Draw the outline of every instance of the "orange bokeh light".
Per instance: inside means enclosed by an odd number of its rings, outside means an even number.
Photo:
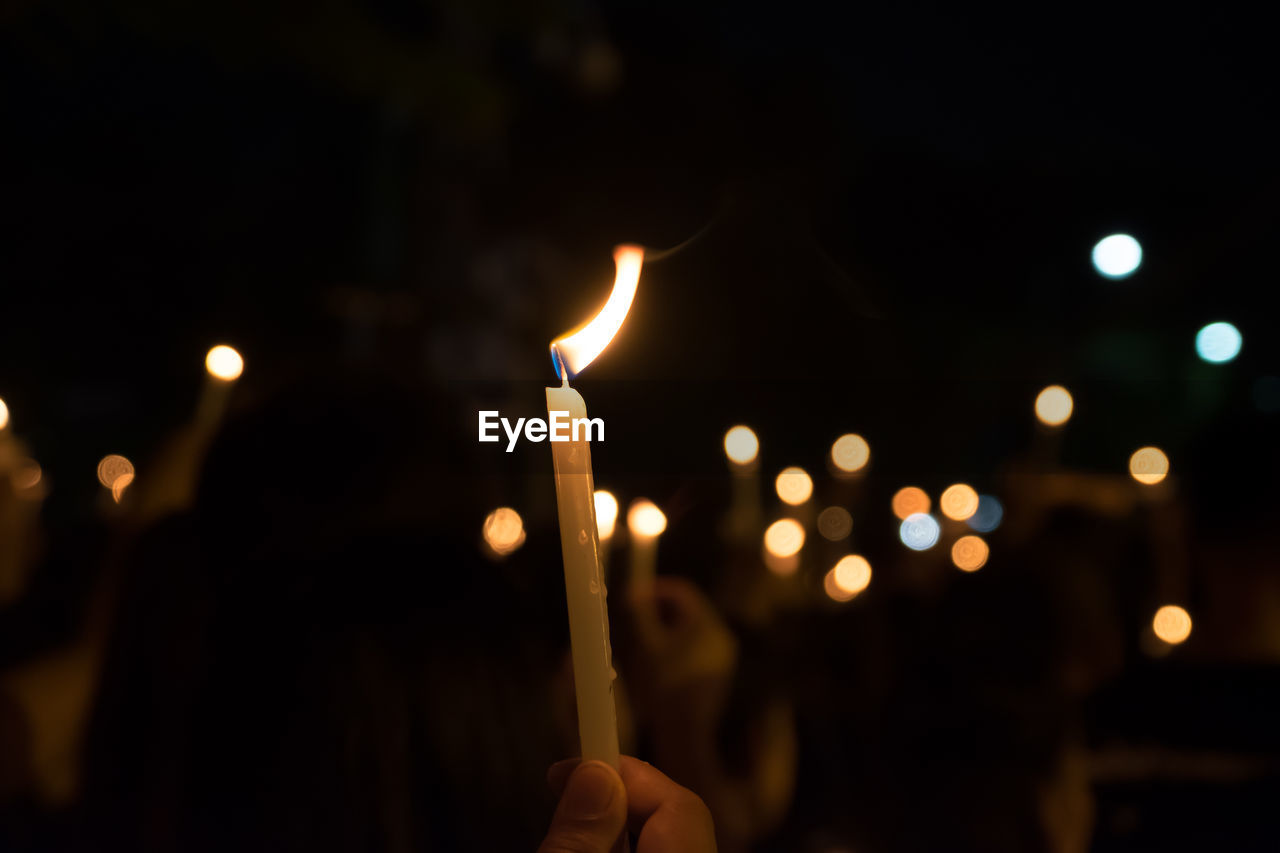
[[[515,551],[524,543],[526,536],[521,517],[515,510],[508,507],[501,507],[491,512],[485,519],[482,530],[483,537],[487,545],[498,555],[504,556]]]
[[[1170,464],[1167,455],[1157,447],[1144,447],[1134,452],[1130,459],[1129,468],[1132,477],[1137,481],[1145,485],[1154,485],[1165,479],[1169,472]]]
[[[956,540],[953,544],[951,551],[952,560],[955,566],[962,571],[973,572],[983,567],[987,562],[989,555],[989,546],[981,537],[974,535],[965,535]]]
[[[802,505],[811,498],[813,491],[813,483],[806,471],[798,467],[789,467],[780,472],[776,479],[775,484],[777,495],[785,503],[795,506]]]
[[[918,487],[908,486],[899,490],[892,498],[892,509],[895,516],[900,519],[905,520],[908,516],[918,513],[927,513],[931,507],[931,502],[926,492]]]
[[[859,435],[850,433],[842,436],[833,443],[831,451],[832,462],[837,469],[843,472],[850,473],[855,472],[865,467],[869,460],[870,450],[869,446],[865,439]]]
[[[1192,630],[1192,621],[1187,611],[1182,607],[1175,605],[1165,605],[1158,609],[1153,619],[1152,625],[1155,635],[1161,640],[1171,645],[1179,644],[1188,639]]]
[[[969,518],[977,511],[979,499],[977,492],[967,484],[959,483],[946,488],[940,497],[939,505],[943,514],[949,518],[958,521],[963,521]]]

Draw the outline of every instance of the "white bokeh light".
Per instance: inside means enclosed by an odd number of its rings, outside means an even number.
[[[1196,351],[1202,360],[1212,363],[1222,363],[1229,362],[1237,356],[1242,346],[1242,336],[1238,329],[1231,323],[1223,321],[1209,324],[1200,329],[1196,336],[1195,343]]]
[[[933,547],[939,539],[941,530],[939,523],[933,516],[925,513],[913,513],[901,522],[899,535],[902,543],[913,550],[922,551]]]
[[[1132,275],[1142,263],[1143,253],[1141,246],[1136,239],[1127,234],[1112,234],[1099,241],[1094,247],[1092,253],[1092,261],[1096,270],[1105,277],[1112,279],[1121,279]]]

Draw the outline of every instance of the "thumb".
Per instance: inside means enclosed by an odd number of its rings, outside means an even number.
[[[623,830],[626,819],[626,795],[622,781],[616,770],[601,761],[590,761],[579,765],[570,776],[544,841],[538,849],[538,853],[609,853]]]

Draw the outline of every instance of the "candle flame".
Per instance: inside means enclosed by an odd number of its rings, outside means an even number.
[[[242,356],[233,348],[227,345],[217,345],[209,350],[206,357],[206,369],[210,375],[224,382],[231,382],[239,378],[243,371],[244,363]]]
[[[576,375],[593,361],[613,339],[627,316],[636,292],[645,250],[636,246],[624,245],[616,248],[614,254],[616,269],[615,283],[607,302],[593,318],[576,330],[553,341],[551,345],[552,360],[558,375],[565,380]]]
[[[654,504],[646,499],[641,498],[633,501],[629,509],[627,519],[628,528],[633,537],[640,538],[653,538],[664,532],[667,525],[666,515]]]
[[[611,493],[605,490],[596,490],[593,496],[596,513],[598,535],[602,543],[608,541],[612,536],[614,532],[619,509],[617,500]]]

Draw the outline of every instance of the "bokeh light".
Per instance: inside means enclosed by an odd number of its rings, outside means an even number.
[[[939,506],[942,513],[952,520],[963,521],[971,517],[978,509],[979,497],[976,491],[969,485],[962,483],[957,483],[944,490],[939,501]]]
[[[135,479],[135,474],[132,472],[126,472],[116,478],[111,487],[111,492],[114,500],[117,504],[121,502],[124,492]]]
[[[1040,391],[1035,400],[1034,408],[1037,418],[1043,423],[1049,426],[1058,426],[1064,424],[1071,416],[1073,409],[1073,398],[1067,389],[1060,385],[1051,385]]]
[[[649,500],[641,498],[632,502],[628,511],[627,521],[628,529],[633,537],[650,538],[658,536],[665,531],[667,524],[667,518],[660,508]]]
[[[796,519],[785,518],[774,522],[766,530],[764,536],[764,547],[769,554],[775,557],[784,558],[796,555],[803,547],[805,540],[805,532],[803,527]]]
[[[1129,469],[1132,477],[1140,483],[1147,485],[1154,485],[1164,480],[1168,473],[1170,466],[1168,458],[1164,452],[1156,447],[1143,447],[1132,454],[1129,463]]]
[[[0,431],[7,427],[9,420],[9,410],[4,400],[0,397]]]
[[[859,435],[850,433],[840,437],[832,444],[831,455],[832,462],[837,469],[843,472],[852,473],[864,468],[869,460],[870,451],[869,446],[865,439]]]
[[[941,532],[939,523],[934,517],[925,513],[919,512],[910,515],[901,522],[899,533],[902,543],[913,550],[922,551],[933,547],[937,542]]]
[[[515,510],[508,507],[501,507],[489,513],[484,522],[482,532],[486,544],[497,554],[501,556],[514,552],[524,543],[526,536],[521,517]]]
[[[1002,520],[1003,514],[1003,506],[997,498],[989,495],[980,495],[977,510],[967,521],[968,526],[975,531],[982,533],[988,533],[998,528]]]
[[[135,470],[132,462],[124,456],[113,454],[102,457],[97,467],[97,474],[100,484],[108,489],[112,489],[121,477],[128,476],[132,480]]]
[[[953,544],[951,550],[952,561],[957,568],[967,572],[972,572],[976,571],[986,564],[989,556],[989,548],[986,542],[981,537],[974,535],[965,535],[956,540]]]
[[[800,467],[788,467],[778,474],[775,482],[775,486],[778,497],[785,503],[795,506],[803,504],[813,495],[813,483],[809,475]]]
[[[826,539],[832,541],[838,541],[849,536],[852,529],[852,518],[849,512],[842,507],[832,506],[825,509],[818,515],[817,526],[819,533]]]
[[[593,494],[599,539],[605,541],[611,538],[614,532],[619,509],[617,500],[611,493],[605,490],[596,490]]]
[[[1123,279],[1133,274],[1141,264],[1143,255],[1142,248],[1136,239],[1127,234],[1120,233],[1108,236],[1099,241],[1092,250],[1092,261],[1095,268],[1104,277],[1112,279]]]
[[[244,366],[243,357],[233,348],[226,345],[217,345],[209,350],[206,357],[206,369],[210,375],[220,380],[229,382],[238,379],[243,371]]]
[[[866,589],[871,582],[872,572],[869,562],[861,555],[847,555],[839,560],[824,578],[824,590],[829,597],[837,601],[848,601]]]
[[[14,488],[21,492],[33,489],[42,481],[42,467],[33,459],[26,459],[12,475],[11,480]]]
[[[1242,344],[1242,336],[1238,329],[1231,323],[1223,321],[1209,324],[1200,329],[1195,338],[1195,348],[1200,358],[1209,363],[1225,363],[1234,359],[1240,351]]]
[[[1192,621],[1187,611],[1182,607],[1175,605],[1165,605],[1158,609],[1153,619],[1152,626],[1155,635],[1161,640],[1171,645],[1181,644],[1189,637],[1192,630]]]
[[[759,449],[759,440],[755,433],[750,427],[743,425],[737,425],[727,431],[724,438],[724,450],[730,461],[739,465],[747,465],[754,461],[757,457]]]
[[[891,504],[894,515],[901,520],[905,520],[909,516],[918,513],[927,513],[931,506],[931,502],[927,494],[921,488],[909,486],[898,490],[893,497]]]

